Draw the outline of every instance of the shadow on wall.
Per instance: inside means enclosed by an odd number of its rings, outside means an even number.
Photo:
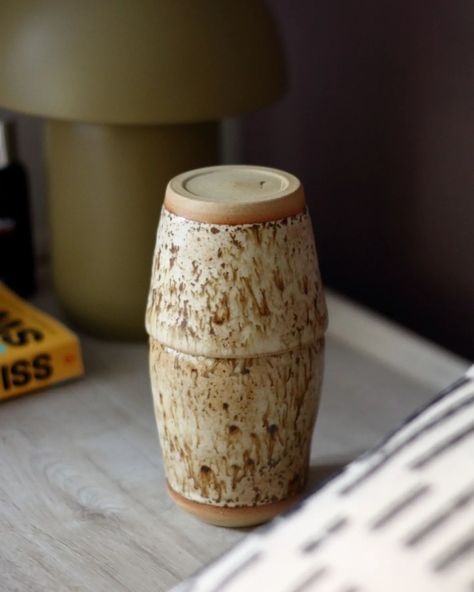
[[[312,213],[325,283],[461,354],[474,358],[474,171],[472,155],[474,87],[472,80],[474,49],[474,3],[457,0],[450,2],[423,0],[419,2],[353,2],[268,0],[277,20],[287,51],[292,87],[286,98],[273,108],[245,118],[242,123],[240,160],[288,169],[303,179]]]

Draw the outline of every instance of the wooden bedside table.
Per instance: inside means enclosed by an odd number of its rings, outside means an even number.
[[[148,376],[147,345],[106,342],[81,335],[87,375],[81,380],[1,403],[0,410],[0,590],[5,591],[129,591],[138,592],[166,590],[227,550],[247,533],[205,525],[177,508],[166,494]],[[310,487],[329,474],[332,465],[346,461],[378,441],[390,429],[465,371],[469,363],[391,324],[381,318],[329,292],[328,301],[330,323],[327,342],[326,369],[321,408],[312,449]],[[49,292],[43,290],[34,302],[59,317]]]

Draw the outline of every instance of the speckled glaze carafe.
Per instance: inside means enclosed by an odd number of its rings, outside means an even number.
[[[222,166],[189,171],[169,181],[158,229],[145,325],[150,337],[150,368],[155,410],[170,495],[180,506],[208,522],[226,526],[244,526],[264,522],[291,505],[304,488],[308,470],[310,446],[318,408],[323,371],[324,338],[327,317],[310,218],[306,208],[302,185],[295,176],[273,169],[249,166]]]

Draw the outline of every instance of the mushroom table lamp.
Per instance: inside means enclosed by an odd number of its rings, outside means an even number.
[[[281,49],[272,20],[262,0],[84,0],[8,0],[0,3],[0,106],[40,116],[46,119],[47,151],[53,267],[56,290],[70,319],[90,332],[108,337],[138,338],[144,335],[143,321],[155,232],[167,180],[182,171],[215,163],[218,158],[218,120],[261,107],[278,97],[286,87]]]

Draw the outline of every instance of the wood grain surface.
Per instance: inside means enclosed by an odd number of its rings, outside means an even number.
[[[82,336],[86,368],[86,378],[3,403],[0,407],[0,588],[1,592],[104,591],[158,592],[167,589],[224,552],[247,533],[205,525],[176,507],[166,493],[149,383],[146,344],[109,343]],[[322,403],[312,447],[311,486],[327,475],[339,463],[375,443],[386,431],[466,369],[468,364],[399,330],[337,298],[329,296],[330,325]],[[36,300],[41,307],[55,311],[52,300],[44,293]]]

